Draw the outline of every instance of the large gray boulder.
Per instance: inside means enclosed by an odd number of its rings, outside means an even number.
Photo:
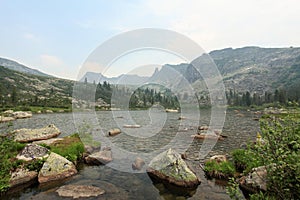
[[[155,157],[150,163],[148,168],[147,171],[150,176],[150,177],[161,180],[161,181],[173,184],[177,186],[191,188],[195,187],[200,184],[200,181],[196,175],[188,166],[184,160],[182,159],[180,154],[175,151],[171,149],[170,149]]]
[[[20,160],[29,161],[36,159],[40,159],[47,158],[49,155],[49,150],[46,148],[36,144],[27,144],[22,151],[18,154],[16,158]]]
[[[23,129],[15,130],[14,132],[15,136],[14,140],[18,142],[30,142],[34,141],[50,139],[51,138],[56,137],[61,133],[60,131],[55,125],[51,124],[43,128],[37,129]]]
[[[11,173],[11,176],[9,182],[10,188],[17,187],[15,186],[20,186],[33,181],[37,178],[38,174],[36,171],[30,171],[27,169],[22,169],[20,168],[15,171]]]
[[[71,176],[78,173],[75,166],[72,162],[61,156],[57,154],[52,152],[47,159],[43,166],[38,175],[38,179],[39,183],[44,183],[52,181],[60,180]]]
[[[261,167],[253,168],[251,171],[247,176],[243,176],[239,181],[242,188],[248,191],[252,192],[256,192],[260,190],[265,191],[267,190],[267,171],[266,166],[259,166]]]
[[[102,189],[98,187],[86,185],[66,185],[62,186],[58,189],[56,191],[60,197],[71,197],[75,199],[77,198],[81,198],[96,197],[105,193],[106,192]]]

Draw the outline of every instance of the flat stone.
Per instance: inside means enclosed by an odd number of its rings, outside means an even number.
[[[18,154],[16,158],[20,160],[30,161],[36,159],[40,159],[47,158],[49,155],[49,150],[46,148],[36,144],[27,144],[22,151]]]
[[[38,178],[39,183],[44,183],[52,181],[60,180],[71,176],[78,173],[75,166],[72,162],[61,156],[57,154],[52,152],[47,159],[39,173]]]
[[[13,117],[8,117],[0,116],[0,122],[6,122],[13,121],[16,119]]]
[[[171,149],[168,150],[164,152],[163,152],[157,156],[151,161],[147,170],[148,174],[152,177],[175,185],[181,187],[193,188],[200,184],[200,181],[196,175],[188,166],[184,160],[182,159],[180,154]]]
[[[37,129],[22,129],[16,130],[12,133],[16,134],[14,140],[18,142],[30,142],[34,141],[50,139],[51,138],[56,137],[61,133],[60,131],[55,125],[51,124],[43,128]]]
[[[30,112],[16,111],[18,112],[13,112],[12,115],[14,118],[18,119],[31,118],[32,117],[32,113]]]
[[[36,171],[30,171],[27,169],[17,169],[16,171],[11,173],[11,177],[9,181],[9,184],[11,188],[18,186],[23,185],[27,183],[32,181],[37,178],[38,174]]]
[[[61,141],[65,139],[62,138],[50,138],[52,139],[42,140],[31,142],[34,144],[44,144],[49,146],[57,142],[57,141]]]
[[[66,185],[62,186],[58,189],[56,191],[60,197],[71,197],[75,199],[77,198],[81,198],[96,197],[105,193],[106,192],[102,189],[101,188],[87,185]]]

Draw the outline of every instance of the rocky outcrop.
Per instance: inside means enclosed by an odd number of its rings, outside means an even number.
[[[168,150],[162,153],[157,156],[151,161],[147,170],[149,176],[155,179],[158,179],[164,182],[170,183],[177,186],[191,188],[195,187],[200,184],[200,180],[198,178],[195,174],[188,166],[183,159],[182,159],[180,154],[171,149]]]
[[[38,174],[36,171],[30,171],[26,169],[17,169],[16,171],[11,173],[11,177],[9,181],[10,188],[11,188],[26,184],[27,183],[32,182],[37,178]]]
[[[71,197],[75,199],[77,198],[81,198],[96,197],[101,195],[105,193],[106,192],[102,189],[98,187],[86,185],[66,185],[62,186],[58,189],[56,191],[60,197]]]
[[[16,130],[12,133],[16,134],[14,140],[18,142],[30,142],[34,141],[43,140],[49,139],[57,136],[61,133],[60,131],[55,125],[51,124],[43,128],[37,129],[22,129]]]
[[[106,164],[112,161],[113,160],[112,155],[111,149],[109,148],[104,148],[104,149],[98,152],[92,154],[86,157],[85,158],[85,162],[88,164],[93,165],[97,165]]]
[[[20,160],[29,161],[36,159],[41,159],[45,158],[49,156],[49,150],[46,148],[36,144],[27,144],[22,151],[18,154],[16,158]]]
[[[43,183],[62,179],[69,177],[77,173],[77,171],[75,165],[71,162],[65,158],[57,154],[52,152],[47,159],[43,166],[38,175],[38,179],[39,183]]]
[[[256,192],[260,190],[265,191],[267,190],[267,171],[266,166],[259,166],[261,167],[253,168],[251,171],[247,176],[244,176],[239,180],[241,188],[248,191],[252,192]]]

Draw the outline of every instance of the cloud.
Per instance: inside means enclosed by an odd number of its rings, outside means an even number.
[[[24,39],[25,38],[26,40],[35,41],[39,41],[39,38],[38,37],[31,33],[27,33],[29,32],[25,33],[22,35]]]

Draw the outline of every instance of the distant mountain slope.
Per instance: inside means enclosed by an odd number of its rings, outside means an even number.
[[[136,75],[130,74],[123,74],[119,76],[110,78],[105,76],[100,73],[91,72],[87,72],[80,80],[80,82],[84,82],[85,80],[89,83],[94,83],[92,82],[98,83],[102,83],[105,81],[110,83],[111,84],[120,84],[135,85],[139,85],[145,83],[150,78],[148,77],[144,77]]]
[[[264,91],[273,91],[278,88],[294,86],[300,83],[300,48],[270,48],[248,47],[235,49],[229,48],[226,49],[213,51],[209,53],[223,77],[224,85],[225,83],[226,90],[232,89],[241,92],[249,91],[263,94]],[[170,67],[179,72],[196,88],[204,85],[200,73],[190,64],[185,64],[184,63],[177,65],[164,65],[161,70],[155,73],[155,76],[162,76],[163,72],[165,75],[165,69]]]
[[[0,97],[2,101],[10,102],[10,96],[15,92],[17,95],[17,99],[19,99],[23,102],[25,101],[34,102],[34,101],[38,104],[45,105],[49,104],[46,102],[50,102],[54,105],[48,105],[54,107],[63,105],[70,104],[73,90],[74,81],[56,78],[52,77],[38,76],[30,74],[23,73],[8,69],[4,67],[0,66]]]
[[[39,70],[29,68],[24,65],[18,63],[18,62],[11,60],[3,58],[0,58],[0,66],[2,66],[9,69],[25,73],[30,74],[42,76],[46,76],[49,77],[51,76],[47,74],[39,71]]]

